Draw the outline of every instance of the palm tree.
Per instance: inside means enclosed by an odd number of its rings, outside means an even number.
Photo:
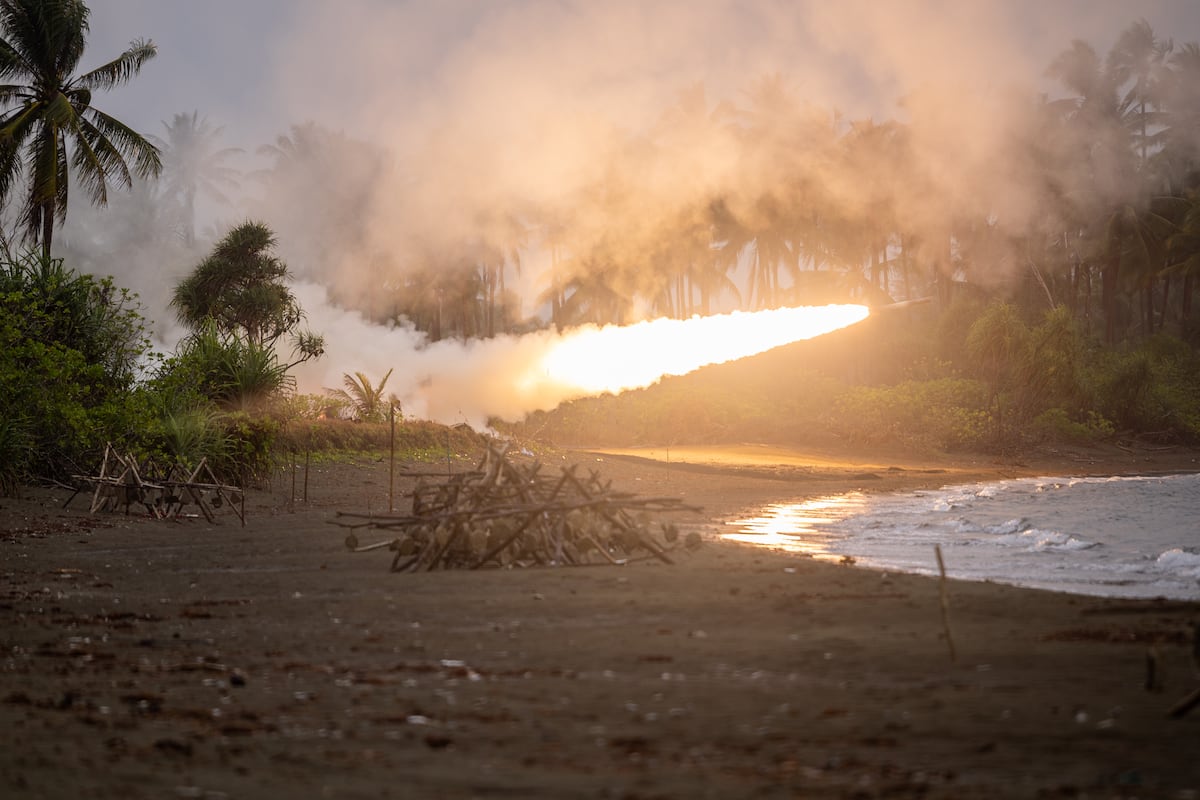
[[[776,73],[760,77],[746,92],[749,106],[741,113],[745,123],[742,132],[748,171],[756,185],[768,187],[739,203],[732,220],[736,224],[723,226],[720,236],[735,253],[749,255],[748,300],[758,308],[773,307],[779,299],[780,267],[797,264],[799,256],[790,234],[795,209],[782,194],[781,189],[796,178],[796,161],[800,156],[797,138],[803,126],[801,106],[782,76]]]
[[[387,173],[389,165],[385,151],[373,145],[309,122],[290,126],[289,133],[277,136],[274,143],[258,147],[258,154],[270,160],[270,167],[252,175],[261,181],[263,194],[250,208],[257,216],[270,218],[292,253],[303,253],[303,260],[293,257],[300,275],[318,277],[338,290],[349,291],[356,289],[353,272],[340,269],[340,265],[353,258],[369,258],[371,204],[377,193],[379,182]]]
[[[778,74],[762,77],[747,90],[748,105],[742,114],[743,171],[748,175],[749,193],[740,199],[734,193],[724,199],[736,225],[722,229],[721,239],[736,252],[749,258],[748,300],[760,307],[770,307],[787,300],[780,270],[790,275],[793,291],[801,280],[800,267],[802,261],[814,262],[821,245],[820,210],[829,206],[831,200],[823,174],[836,154],[840,116],[799,100]]]
[[[370,379],[365,373],[356,371],[354,375],[343,374],[344,389],[326,389],[329,395],[348,404],[352,408],[356,418],[363,421],[376,422],[384,421],[388,408],[397,406],[398,402],[394,396],[385,402],[383,394],[384,388],[394,368],[386,373],[377,385],[373,385]]]
[[[1200,170],[1200,142],[1196,141],[1195,133],[1200,127],[1200,45],[1192,41],[1180,47],[1171,54],[1169,61],[1170,67],[1162,87],[1162,99],[1164,108],[1163,129],[1157,136],[1163,147],[1155,158],[1160,162],[1159,171],[1167,176],[1167,182],[1175,192]]]
[[[29,240],[39,242],[47,257],[51,250],[55,224],[66,220],[70,166],[95,205],[106,204],[110,181],[128,187],[132,181],[129,159],[138,177],[155,177],[162,168],[157,149],[144,137],[91,105],[93,90],[113,88],[129,81],[157,51],[152,42],[137,39],[117,58],[85,74],[72,76],[85,50],[89,11],[81,0],[0,0],[0,101],[6,109],[0,113],[0,200],[7,201],[14,186],[23,179],[29,183],[20,218]]]
[[[1077,40],[1056,58],[1047,72],[1076,96],[1051,103],[1051,108],[1061,114],[1066,134],[1072,138],[1077,174],[1086,176],[1074,190],[1083,218],[1093,220],[1088,237],[1101,265],[1101,301],[1105,324],[1105,340],[1110,344],[1116,341],[1119,292],[1124,238],[1137,227],[1129,224],[1130,197],[1136,190],[1136,177],[1130,135],[1126,125],[1131,100],[1120,97],[1122,78],[1118,59],[1106,64],[1088,43]]]
[[[1127,110],[1127,124],[1132,133],[1140,154],[1140,167],[1146,168],[1151,140],[1149,129],[1156,113],[1151,109],[1159,104],[1166,81],[1168,57],[1173,47],[1172,40],[1159,40],[1145,19],[1137,21],[1121,33],[1106,59],[1106,68],[1117,86],[1131,84],[1120,101]]]
[[[704,83],[694,83],[678,92],[673,105],[667,108],[652,131],[656,160],[668,162],[684,182],[693,184],[692,194],[679,198],[669,198],[657,228],[649,233],[651,253],[647,260],[650,266],[655,309],[683,318],[696,312],[708,315],[714,296],[727,291],[741,297],[728,273],[737,266],[737,256],[715,245],[716,209],[722,208],[719,199],[737,151],[736,109],[727,101],[710,104]]]
[[[807,273],[796,287],[795,302],[827,302],[832,298],[828,291],[836,284],[874,300],[887,293],[891,263],[888,258],[888,247],[897,228],[894,199],[899,194],[902,133],[895,122],[879,125],[870,120],[849,123],[848,128],[831,149],[826,163],[830,172],[839,177],[839,185],[854,186],[853,192],[836,187],[815,198],[803,242],[805,255],[815,271],[824,264],[826,275]],[[814,297],[807,296],[815,289],[819,294]]]
[[[1200,192],[1192,191],[1187,198],[1187,207],[1181,223],[1168,242],[1171,255],[1167,275],[1182,275],[1182,286],[1180,314],[1185,330],[1190,326],[1192,313],[1192,296],[1197,277],[1200,273]]]
[[[164,154],[164,170],[167,190],[180,200],[184,243],[190,246],[195,243],[195,201],[198,193],[225,204],[230,202],[223,189],[236,188],[238,171],[224,164],[230,156],[242,152],[240,148],[217,148],[217,142],[224,129],[220,127],[213,127],[194,112],[175,114],[170,123],[163,122],[167,139],[160,144]]]
[[[561,321],[568,326],[592,323],[599,325],[612,324],[628,324],[633,305],[629,297],[617,289],[619,266],[599,248],[584,258],[572,265],[575,269],[572,276],[563,287],[564,298],[560,311]]]
[[[483,335],[490,338],[497,334],[497,304],[501,313],[499,329],[504,333],[511,321],[506,318],[507,309],[505,303],[507,266],[512,265],[516,274],[520,276],[522,266],[521,251],[526,245],[528,234],[527,226],[513,213],[485,211],[477,215],[476,226],[480,231],[480,238],[466,248],[472,252],[479,271],[478,277],[484,297],[483,317]]]

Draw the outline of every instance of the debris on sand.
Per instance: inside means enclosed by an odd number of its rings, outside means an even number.
[[[673,523],[655,523],[655,513],[702,510],[674,498],[640,498],[632,494],[614,491],[594,470],[585,478],[576,475],[578,464],[562,468],[558,477],[543,476],[541,463],[521,464],[508,459],[508,445],[492,446],[486,451],[476,470],[440,476],[445,480],[427,482],[423,476],[412,493],[412,514],[400,516],[339,512],[332,523],[349,530],[345,545],[356,553],[386,548],[394,554],[391,571],[408,572],[440,569],[531,566],[571,566],[603,563],[619,565],[651,557],[667,564],[673,563],[669,553],[679,547],[696,547],[700,536],[694,532],[680,540],[678,528]],[[397,537],[361,546],[355,531],[363,529],[396,531]]]

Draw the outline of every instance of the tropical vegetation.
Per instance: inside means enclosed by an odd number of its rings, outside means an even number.
[[[38,250],[13,258],[0,259],[0,482],[9,488],[34,475],[63,477],[88,469],[93,458],[104,450],[105,442],[135,435],[146,415],[143,398],[135,391],[143,358],[150,352],[150,343],[136,296],[107,280],[72,272],[58,259],[51,259]]]
[[[404,236],[377,238],[378,202],[407,170],[379,146],[310,122],[293,125],[257,152],[266,168],[243,172],[230,164],[241,151],[221,145],[223,130],[192,111],[165,121],[162,139],[140,135],[93,105],[93,93],[133,80],[156,49],[144,40],[95,70],[78,75],[90,13],[80,0],[0,0],[0,208],[17,210],[9,225],[29,249],[12,248],[7,228],[0,242],[0,492],[36,475],[63,478],[79,471],[112,439],[180,463],[206,457],[245,480],[266,472],[280,453],[327,441],[369,444],[399,401],[363,371],[343,373],[343,386],[318,397],[297,397],[291,372],[322,352],[322,338],[303,329],[304,312],[291,288],[297,276],[326,284],[332,299],[378,323],[411,325],[430,340],[487,338],[551,327],[845,301],[881,307],[895,300],[929,298],[927,305],[876,317],[845,332],[622,396],[587,399],[505,426],[514,434],[575,442],[670,443],[687,439],[830,436],[878,445],[1013,450],[1048,441],[1091,441],[1130,433],[1167,442],[1200,443],[1200,326],[1194,309],[1200,271],[1200,45],[1163,38],[1143,20],[1129,25],[1106,54],[1075,40],[1045,67],[1057,94],[966,89],[949,96],[924,87],[906,95],[897,119],[852,119],[806,101],[784,74],[762,75],[734,100],[710,97],[702,84],[685,88],[651,126],[600,133],[594,162],[555,199],[477,191],[473,176],[440,175],[389,210]],[[169,306],[187,332],[170,354],[153,353],[138,295],[104,277],[120,265],[141,276],[135,288]],[[244,222],[198,227],[204,201],[235,208]],[[59,236],[72,186],[84,189],[94,207],[71,206],[73,236]],[[400,224],[422,202],[446,216],[441,225]],[[538,308],[527,315],[513,287],[519,279]]]

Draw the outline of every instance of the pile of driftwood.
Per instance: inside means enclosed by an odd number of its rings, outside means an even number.
[[[694,532],[681,541],[675,524],[654,522],[656,512],[701,511],[674,498],[639,498],[632,494],[613,491],[594,471],[585,479],[576,474],[578,465],[563,468],[556,478],[541,474],[541,463],[522,465],[508,459],[508,445],[489,448],[475,471],[440,475],[441,480],[429,481],[422,475],[411,495],[413,508],[409,515],[376,515],[339,512],[332,523],[350,530],[345,545],[356,553],[386,548],[393,553],[391,571],[414,571],[460,568],[608,564],[618,565],[645,558],[673,564],[669,552],[678,547],[695,547],[700,539]],[[363,529],[393,531],[393,538],[361,546],[355,532]]]
[[[140,464],[132,454],[122,455],[109,443],[106,448],[98,474],[93,476],[73,475],[77,489],[64,503],[64,509],[79,494],[89,487],[93,488],[90,513],[123,509],[127,515],[131,507],[142,506],[150,516],[161,519],[177,519],[188,507],[195,506],[209,523],[215,522],[214,511],[224,506],[231,508],[245,526],[244,492],[240,488],[220,483],[204,458],[192,469],[173,464],[164,470],[153,463]]]

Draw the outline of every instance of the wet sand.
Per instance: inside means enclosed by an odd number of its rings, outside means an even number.
[[[858,569],[716,540],[721,523],[768,503],[857,488],[875,491],[1034,474],[1104,474],[1195,470],[1195,451],[1121,448],[1052,453],[1005,461],[786,451],[751,445],[695,451],[543,453],[547,469],[577,461],[638,495],[680,497],[705,511],[675,520],[706,538],[699,550],[673,552],[675,563],[392,574],[388,552],[349,553],[334,515],[388,507],[388,465],[380,462],[314,466],[293,499],[290,473],[248,496],[246,526],[225,509],[213,525],[197,517],[171,522],[118,513],[89,514],[83,495],[63,510],[64,490],[34,490],[23,501],[0,499],[0,797],[402,798],[1091,797],[1200,797],[1200,710],[1168,720],[1171,705],[1200,685],[1191,650],[1200,603],[1096,599],[981,583],[947,582],[948,642],[938,580]],[[1148,655],[1156,659],[1155,687],[1146,688]],[[401,477],[397,497],[413,485]]]

